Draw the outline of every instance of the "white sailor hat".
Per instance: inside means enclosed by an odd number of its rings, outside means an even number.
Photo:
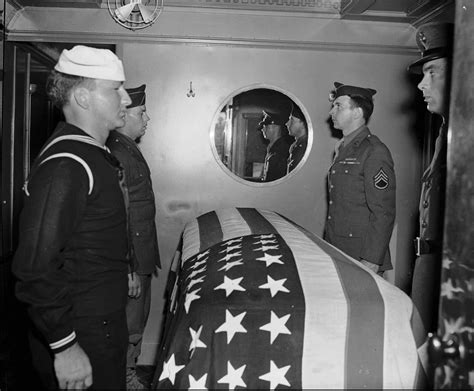
[[[65,74],[85,77],[88,78],[125,82],[125,76],[122,62],[112,51],[105,49],[94,48],[82,45],[78,45],[69,50],[64,49],[61,54],[57,63],[54,68],[57,71]]]

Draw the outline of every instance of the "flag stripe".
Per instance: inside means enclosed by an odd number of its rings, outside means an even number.
[[[366,388],[383,389],[384,330],[384,303],[376,284],[368,272],[362,269],[357,269],[343,262],[336,262],[348,304],[347,342],[345,379],[346,387],[357,388]]]
[[[198,217],[199,235],[199,241],[200,243],[199,252],[202,252],[216,243],[220,242],[223,238],[223,234],[220,222],[216,213],[213,211]]]
[[[384,302],[378,287],[370,273],[361,268],[355,268],[351,261],[339,251],[335,251],[333,247],[313,234],[289,221],[293,225],[321,247],[326,253],[331,255],[337,268],[348,305],[347,342],[346,350],[345,387],[367,388],[383,388],[384,337]]]
[[[253,234],[262,234],[277,233],[277,231],[271,223],[260,213],[256,209],[252,208],[237,208],[238,211],[248,225],[250,229]]]
[[[417,376],[415,382],[415,388],[420,389],[424,389],[428,387],[429,382],[427,374],[428,370],[427,341],[426,335],[427,335],[426,331],[418,311],[415,306],[413,306],[412,315],[410,320],[411,328],[413,332],[416,344],[419,354],[417,362]]]

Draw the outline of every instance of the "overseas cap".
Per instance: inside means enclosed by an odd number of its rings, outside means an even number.
[[[131,108],[145,105],[146,100],[146,96],[145,91],[146,85],[144,84],[140,86],[135,88],[127,88],[126,90],[132,102],[127,108]]]
[[[57,71],[66,74],[90,78],[125,82],[125,76],[122,61],[111,51],[107,49],[102,49],[79,45],[75,45],[71,50],[64,49],[61,54],[57,63],[54,68]]]
[[[416,61],[409,66],[408,70],[413,73],[421,73],[423,64],[427,62],[440,58],[452,56],[452,52],[454,32],[454,25],[451,23],[446,23],[434,22],[432,23],[427,23],[419,27],[416,33],[416,42],[421,53],[421,58]]]
[[[300,108],[296,104],[292,104],[290,115],[301,120],[302,121],[306,123],[306,119],[303,113]]]
[[[368,100],[372,101],[373,97],[377,91],[373,89],[347,85],[338,82],[334,82],[335,89],[329,94],[329,99],[331,102],[341,96],[347,95],[348,96],[354,95],[358,95],[362,96]]]

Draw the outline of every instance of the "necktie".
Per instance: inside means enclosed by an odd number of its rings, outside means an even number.
[[[344,138],[342,138],[336,143],[335,148],[334,158],[333,161],[335,161],[338,156],[340,151],[344,146]]]

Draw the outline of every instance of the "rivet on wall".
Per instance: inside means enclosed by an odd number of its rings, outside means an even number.
[[[187,97],[195,97],[195,93],[192,87],[192,81],[190,81],[189,91],[187,93]]]

